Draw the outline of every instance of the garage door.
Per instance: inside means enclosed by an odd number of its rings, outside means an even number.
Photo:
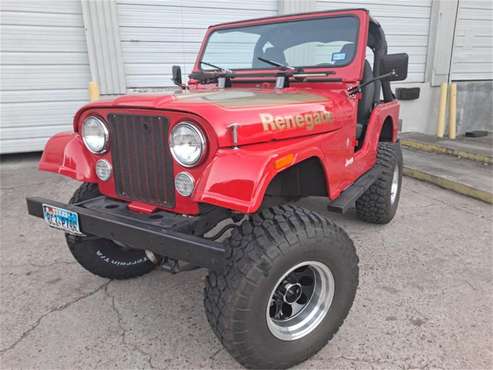
[[[80,0],[48,1],[33,1],[1,0],[0,5],[0,32],[1,36],[0,55],[1,82],[0,91],[0,149],[0,153],[23,152],[42,150],[47,139],[56,132],[71,129],[73,113],[87,101],[87,85],[90,78],[88,57],[83,26]]]
[[[251,18],[271,16],[277,14],[277,0],[236,1],[220,0],[209,1],[171,0],[165,2],[154,0],[118,0],[117,3],[123,56],[127,80],[127,88],[132,89],[138,89],[159,88],[172,86],[171,79],[171,66],[175,64],[181,65],[184,75],[188,75],[191,71],[194,61],[207,27],[212,24]]]
[[[460,0],[459,4],[454,41],[454,47],[452,56],[451,77],[452,80],[493,80],[493,3],[489,0]]]
[[[318,0],[316,3],[316,10],[327,10],[358,7],[368,9],[371,16],[377,20],[383,27],[389,47],[389,53],[397,53],[404,52],[409,54],[409,70],[406,82],[424,82],[428,44],[429,30],[431,11],[431,0],[415,0],[411,1],[397,0],[382,0],[332,1]]]

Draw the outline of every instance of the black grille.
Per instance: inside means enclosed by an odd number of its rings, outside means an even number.
[[[164,117],[155,116],[133,115],[109,114],[111,144],[110,145],[114,171],[115,186],[117,194],[123,198],[134,201],[140,201],[166,207],[173,207],[175,203],[175,194],[173,180],[172,159],[168,144],[168,120]]]

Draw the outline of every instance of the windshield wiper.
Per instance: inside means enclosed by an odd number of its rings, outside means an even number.
[[[294,67],[287,65],[282,64],[275,61],[274,61],[260,57],[257,57],[259,60],[272,65],[278,67],[283,71],[289,71],[293,74],[291,75],[304,74],[318,74],[331,75],[336,73],[335,71],[315,72],[309,72],[304,70],[304,68],[300,67]],[[318,65],[313,67],[319,67],[328,67],[326,66]]]
[[[303,69],[293,67],[291,66],[282,64],[272,60],[266,59],[262,57],[257,57],[257,59],[268,64],[281,68],[283,70],[301,71]]]
[[[200,63],[211,67],[219,71],[226,73],[232,74],[232,71],[229,69],[223,68],[207,62],[201,61]]]

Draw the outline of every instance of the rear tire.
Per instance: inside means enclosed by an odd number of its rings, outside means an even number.
[[[232,356],[243,365],[249,368],[287,368],[306,360],[324,347],[341,326],[353,303],[358,283],[358,259],[352,242],[344,231],[332,222],[311,211],[288,205],[263,210],[246,220],[234,231],[227,245],[226,264],[224,272],[209,271],[206,282],[204,303],[208,320],[214,332]],[[295,329],[292,336],[289,330],[298,326],[305,329]]]
[[[153,270],[156,265],[150,261],[143,250],[139,250],[123,247],[108,239],[93,239],[89,237],[80,237],[66,234],[66,240],[69,248],[72,254],[82,267],[94,274],[104,278],[115,279],[127,279],[141,276]],[[68,203],[72,204],[82,202],[100,196],[97,184],[87,183],[83,183],[76,191]]]
[[[389,223],[394,217],[398,207],[400,196],[402,181],[402,154],[399,142],[395,144],[386,142],[380,142],[378,148],[377,161],[377,165],[382,166],[383,170],[380,176],[377,180],[356,202],[356,208],[357,214],[360,219],[370,223],[381,224]]]

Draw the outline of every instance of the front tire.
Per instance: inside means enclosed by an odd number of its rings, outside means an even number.
[[[403,164],[401,148],[399,143],[394,144],[386,142],[381,142],[378,147],[377,160],[377,165],[382,166],[383,170],[380,176],[356,202],[356,211],[359,218],[364,221],[376,224],[385,224],[390,222],[394,217],[398,207],[402,183],[402,168]]]
[[[153,270],[156,265],[150,261],[143,250],[131,249],[117,244],[111,240],[105,239],[95,239],[88,237],[82,237],[66,234],[66,240],[69,248],[72,254],[82,267],[94,274],[104,278],[115,279],[128,279],[141,276]],[[91,199],[101,195],[96,184],[88,183],[83,183],[76,191],[68,203],[72,204],[77,203]]]
[[[225,269],[222,273],[210,271],[206,280],[205,303],[207,318],[213,330],[225,347],[236,360],[248,368],[287,368],[306,360],[320,350],[333,336],[342,324],[352,306],[358,283],[358,259],[352,242],[344,231],[330,221],[311,211],[289,205],[264,210],[247,219],[233,233],[228,244]]]

